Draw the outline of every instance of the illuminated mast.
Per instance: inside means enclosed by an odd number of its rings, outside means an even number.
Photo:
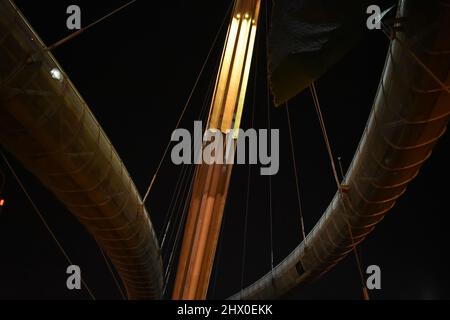
[[[220,231],[232,168],[232,164],[204,164],[197,165],[190,206],[185,228],[173,295],[173,299],[206,299],[215,254]],[[214,93],[210,109],[210,116],[208,122],[208,129],[221,131],[224,140],[227,144],[226,133],[234,129],[232,142],[235,148],[237,139],[246,93],[255,40],[260,8],[260,0],[236,0],[223,51],[221,62],[216,81]]]

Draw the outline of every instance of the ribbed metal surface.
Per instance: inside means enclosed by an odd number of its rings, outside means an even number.
[[[84,101],[52,55],[44,50],[45,46],[13,4],[7,0],[0,0],[0,142],[10,152],[50,190],[56,195],[89,231],[112,260],[125,285],[130,299],[153,299],[161,297],[162,279],[162,264],[159,253],[159,246],[153,227],[134,184],[114,148]],[[57,75],[59,69],[63,77],[61,81],[52,77],[51,70]]]
[[[450,115],[450,96],[411,56],[398,42],[394,41],[390,46],[384,70],[371,114],[367,126],[344,182],[350,187],[343,200],[337,193],[320,220],[308,235],[306,241],[302,243],[280,264],[271,272],[240,293],[235,294],[231,299],[270,299],[284,294],[294,287],[319,276],[330,269],[348,254],[353,249],[349,226],[350,224],[355,243],[362,241],[384,217],[406,191],[408,184],[417,176],[422,165],[430,156],[433,148],[440,137],[444,134]],[[450,88],[450,1],[441,1],[406,0],[399,2],[398,16],[405,18],[404,32],[398,34],[399,38],[408,43],[412,51]]]

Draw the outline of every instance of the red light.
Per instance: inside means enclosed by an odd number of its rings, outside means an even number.
[[[0,199],[0,207],[4,206],[5,202],[5,200],[4,199]]]

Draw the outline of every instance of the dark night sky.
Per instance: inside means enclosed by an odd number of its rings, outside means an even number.
[[[140,1],[55,51],[55,55],[96,116],[121,156],[139,190],[143,194],[161,156],[225,13],[230,1],[178,1]],[[441,140],[420,174],[394,208],[360,247],[364,265],[377,264],[382,269],[382,290],[370,293],[373,299],[450,299],[450,282],[447,231],[450,220],[448,208],[450,137],[447,133]],[[2,162],[0,168],[7,176],[4,196],[8,203],[0,215],[0,298],[53,299],[87,299],[86,291],[70,292],[65,287],[67,264]],[[379,31],[367,31],[357,47],[316,83],[335,154],[343,158],[344,169],[348,166],[362,134],[375,94],[384,63],[388,41]],[[325,148],[311,98],[304,92],[290,102],[306,229],[310,231],[336,192]],[[12,161],[49,223],[75,263],[82,268],[84,278],[98,299],[116,299],[120,298],[97,247],[90,236],[56,199],[16,162]],[[300,228],[285,109],[271,107],[272,127],[281,129],[280,172],[273,178],[274,250],[275,262],[281,261],[296,245],[300,238]],[[240,289],[247,171],[247,166],[236,166],[233,173],[219,257],[213,277],[215,284],[211,297],[224,298]],[[249,206],[245,284],[250,284],[270,269],[269,204],[268,178],[259,176],[259,169],[256,165],[251,172],[252,176]],[[82,10],[82,24],[86,25],[127,1],[24,1],[16,1],[47,46],[70,33],[65,27],[66,9],[69,4],[79,4]],[[322,278],[289,294],[286,298],[303,299],[361,299],[360,284],[354,257],[350,256]],[[251,105],[255,102],[255,128],[267,128],[265,48],[263,31],[257,49],[258,59],[256,81],[254,67],[249,84],[249,97],[243,119],[243,128],[250,127]],[[159,233],[181,168],[172,165],[169,158],[163,167],[147,205],[156,229]],[[181,126],[191,129],[202,105],[218,61],[224,36],[223,31]],[[257,95],[252,94],[255,82]]]

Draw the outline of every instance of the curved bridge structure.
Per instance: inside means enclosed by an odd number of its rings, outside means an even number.
[[[0,143],[45,185],[78,219],[93,236],[111,259],[125,285],[129,299],[161,299],[163,276],[160,249],[151,221],[134,184],[113,146],[82,98],[52,55],[11,0],[0,0]],[[372,231],[406,191],[408,185],[418,174],[422,165],[430,157],[433,148],[446,129],[450,115],[450,0],[400,0],[397,16],[402,18],[402,26],[391,43],[382,77],[367,126],[343,183],[345,192],[336,194],[325,213],[303,242],[273,270],[249,287],[234,295],[231,299],[269,299],[279,297],[298,285],[316,278],[332,268]]]
[[[418,174],[422,165],[430,157],[433,148],[446,129],[450,114],[450,1],[440,1],[401,0],[399,4],[398,17],[402,17],[402,29],[391,43],[375,100],[366,128],[343,183],[347,190],[343,196],[337,193],[324,214],[304,241],[283,261],[271,272],[247,288],[231,297],[231,299],[272,299],[284,294],[294,287],[318,277],[329,270],[353,250],[354,245],[362,241],[384,217],[406,191],[408,185]],[[437,76],[439,80],[432,78],[430,72]],[[426,65],[422,67],[417,59]]]
[[[12,2],[7,0],[0,0],[0,142],[10,152],[29,170],[70,210],[92,235],[111,259],[125,285],[129,299],[151,299],[160,298],[162,294],[162,262],[160,257],[159,246],[153,227],[135,186],[113,146],[84,101],[55,59]]]

